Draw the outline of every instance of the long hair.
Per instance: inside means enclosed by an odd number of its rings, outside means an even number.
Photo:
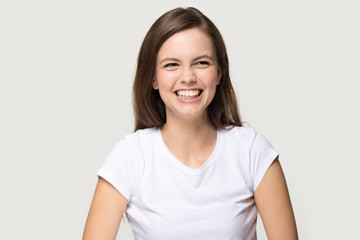
[[[195,8],[190,7],[188,8],[178,8],[168,11],[156,20],[147,33],[144,39],[139,52],[136,73],[133,88],[133,103],[135,118],[135,130],[153,127],[162,127],[166,122],[166,115],[165,106],[158,91],[153,89],[153,82],[155,74],[157,54],[163,43],[173,35],[181,31],[192,28],[199,28],[209,36],[212,40],[218,64],[222,74],[214,98],[207,108],[207,111],[210,122],[217,128],[224,128],[228,126],[242,126],[241,122],[234,90],[231,83],[229,72],[229,66],[227,53],[224,41],[219,31],[211,20]]]

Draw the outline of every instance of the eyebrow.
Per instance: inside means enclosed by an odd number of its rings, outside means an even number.
[[[195,61],[199,60],[203,58],[207,58],[213,61],[215,61],[213,57],[210,56],[205,54],[206,55],[202,55],[195,58],[194,61]]]
[[[165,61],[171,61],[180,62],[178,59],[174,58],[165,58],[158,63],[160,64]]]
[[[206,55],[202,55],[197,57],[192,60],[195,61],[196,61],[200,59],[207,58],[213,61],[215,61],[213,57],[210,56],[205,54]],[[162,62],[169,61],[180,62],[180,60],[175,58],[165,58],[159,62],[159,64],[164,63]]]

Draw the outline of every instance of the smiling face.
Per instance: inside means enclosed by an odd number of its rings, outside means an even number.
[[[154,89],[158,89],[161,97],[165,104],[167,119],[174,117],[184,117],[188,118],[195,117],[206,117],[206,108],[211,103],[216,91],[216,87],[220,80],[221,74],[216,60],[216,56],[211,39],[201,30],[197,28],[192,28],[176,33],[164,42],[159,51],[157,57],[155,78],[153,84]]]

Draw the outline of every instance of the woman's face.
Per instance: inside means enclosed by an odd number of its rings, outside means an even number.
[[[206,109],[213,99],[216,91],[216,87],[219,82],[221,77],[213,45],[211,39],[201,30],[197,28],[192,28],[176,33],[163,43],[159,51],[157,57],[155,78],[153,84],[154,89],[158,89],[161,97],[166,107],[167,120],[173,117],[186,117],[186,118],[206,116]]]

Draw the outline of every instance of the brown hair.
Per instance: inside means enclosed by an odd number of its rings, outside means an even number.
[[[169,11],[164,14],[154,22],[144,39],[139,52],[137,67],[133,89],[133,101],[135,117],[135,130],[153,127],[162,127],[166,121],[166,117],[165,106],[158,91],[153,89],[152,85],[155,74],[157,53],[165,41],[177,32],[192,28],[199,28],[207,34],[213,42],[218,64],[222,74],[214,98],[207,108],[209,118],[211,123],[217,128],[224,128],[228,126],[241,126],[240,116],[238,111],[238,107],[234,91],[230,79],[228,58],[225,45],[221,34],[212,21],[195,8],[190,7],[188,8],[177,8]]]

